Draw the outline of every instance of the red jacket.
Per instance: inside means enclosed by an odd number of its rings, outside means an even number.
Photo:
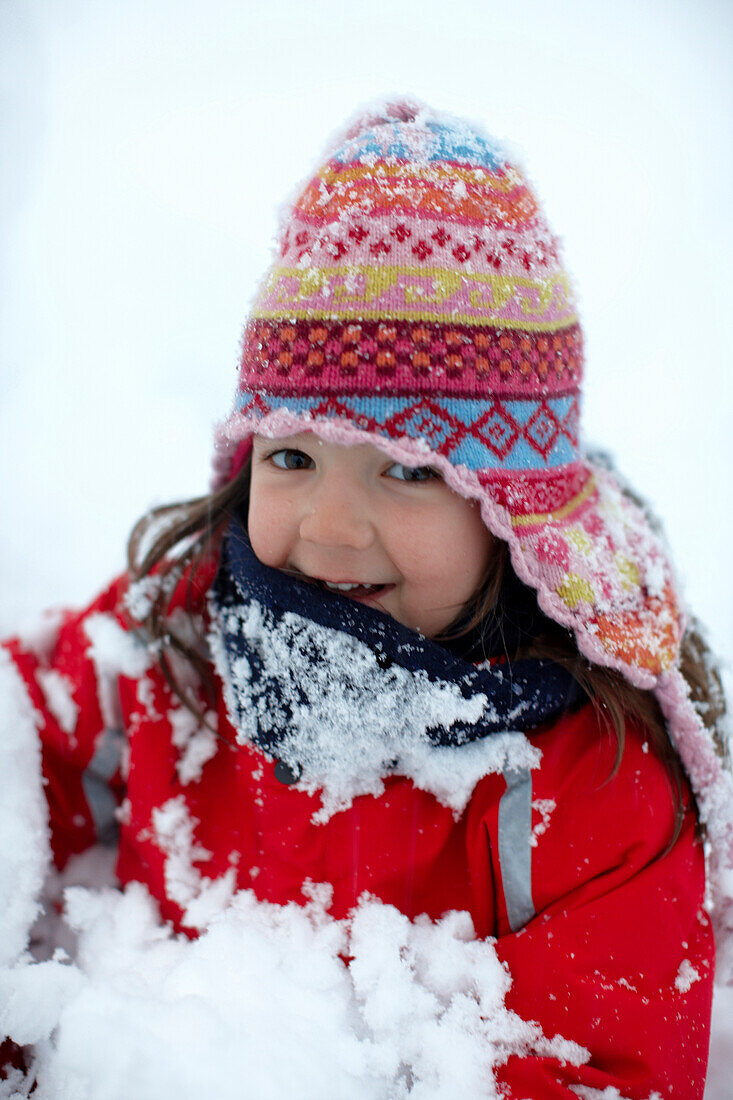
[[[590,1062],[578,1068],[539,1056],[511,1057],[498,1076],[509,1098],[577,1097],[572,1086],[615,1087],[625,1097],[701,1098],[706,1071],[714,952],[710,922],[704,908],[704,863],[689,792],[684,823],[676,838],[673,790],[666,770],[637,728],[629,728],[619,769],[613,774],[616,744],[588,704],[527,735],[542,757],[523,790],[513,777],[490,773],[478,782],[460,818],[407,778],[388,775],[381,796],[364,795],[320,825],[311,821],[320,799],[282,781],[275,763],[256,747],[238,743],[220,690],[217,710],[218,741],[204,732],[196,750],[182,732],[188,719],[155,663],[132,647],[120,675],[105,675],[104,630],[126,628],[121,602],[126,582],[118,580],[84,612],[66,615],[52,646],[42,655],[15,639],[7,645],[38,716],[54,855],[59,865],[97,841],[110,828],[114,808],[120,806],[118,879],[143,882],[159,902],[162,915],[181,928],[186,898],[166,878],[166,851],[152,820],[156,809],[184,804],[194,825],[193,842],[212,855],[196,865],[209,880],[227,874],[269,902],[303,901],[303,880],[333,884],[332,915],[344,917],[366,890],[412,917],[425,912],[434,919],[451,909],[469,910],[478,935],[497,937],[497,950],[513,978],[507,1007],[540,1024],[545,1036],[572,1039],[592,1052]],[[182,754],[200,750],[204,764],[181,770]],[[513,835],[523,802],[527,809],[524,844]],[[47,672],[55,683],[70,691],[75,706],[62,706]],[[199,585],[200,613],[205,615],[207,578]]]

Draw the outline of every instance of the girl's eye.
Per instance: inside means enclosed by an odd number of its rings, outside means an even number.
[[[282,449],[272,453],[268,456],[270,461],[277,467],[283,469],[292,470],[311,469],[314,465],[313,460],[304,452],[294,449]]]
[[[422,482],[435,479],[440,479],[440,475],[438,471],[429,466],[410,467],[399,463],[394,463],[386,472],[388,476],[393,477],[396,479],[411,482]]]

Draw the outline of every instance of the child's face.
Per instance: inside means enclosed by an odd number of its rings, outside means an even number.
[[[395,462],[371,444],[348,446],[322,441],[312,432],[277,440],[254,436],[248,530],[257,559],[269,566],[332,585],[356,585],[344,594],[384,611],[403,624],[431,638],[448,626],[476,591],[488,572],[495,540],[481,520],[478,506],[451,491],[443,480],[428,467],[409,468]]]

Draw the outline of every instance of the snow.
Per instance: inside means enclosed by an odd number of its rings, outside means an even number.
[[[602,1090],[586,1086],[570,1086],[575,1093],[584,1100],[626,1100],[618,1090],[614,1086],[609,1086]],[[646,1100],[662,1100],[661,1096],[654,1091]]]
[[[20,677],[6,652],[0,651],[0,813],[0,951],[0,965],[11,962],[25,949],[28,930],[38,911],[37,903],[49,859],[46,819],[47,813],[40,780],[40,750],[37,735],[37,718]]]
[[[176,768],[179,778],[184,785],[199,779],[204,765],[216,754],[218,744],[214,726],[216,716],[212,710],[205,713],[203,722],[197,715],[183,707],[175,707],[170,710],[170,720],[172,728],[172,741],[181,754],[176,763]]]
[[[164,868],[166,895],[185,910],[182,925],[192,928],[204,928],[215,914],[225,909],[231,899],[234,890],[235,874],[233,868],[215,881],[205,877],[192,865],[211,859],[211,853],[193,841],[194,828],[197,822],[189,816],[184,797],[180,794],[153,812],[153,824],[159,846],[166,855]]]
[[[156,574],[143,577],[130,584],[124,599],[125,605],[133,619],[139,622],[143,621],[150,612],[163,587],[160,576]],[[153,525],[153,530],[157,533],[158,525]]]
[[[686,993],[696,981],[699,981],[701,977],[697,969],[691,964],[689,960],[685,959],[681,963],[675,981],[675,988],[681,993]]]
[[[530,842],[533,847],[537,847],[538,839],[546,832],[549,825],[551,816],[556,807],[556,802],[552,799],[538,799],[532,801],[531,805],[533,810],[537,812],[540,816],[540,820],[533,826]]]
[[[79,710],[73,698],[73,685],[68,678],[54,669],[42,669],[37,676],[46,700],[47,706],[60,725],[61,729],[70,734],[74,729]]]
[[[134,678],[142,675],[152,662],[149,648],[136,639],[135,635],[121,626],[113,616],[105,613],[98,613],[89,616],[84,626],[91,645],[88,652],[100,674],[112,677],[121,674]]]
[[[88,617],[85,624],[85,630],[91,644],[88,651],[95,667],[100,707],[104,722],[109,729],[117,728],[120,723],[118,702],[115,693],[116,678],[120,673],[132,677],[141,676],[152,661],[151,651],[135,638],[134,634],[124,630],[113,616],[105,613],[98,613]]]
[[[268,1100],[296,1095],[304,1100],[340,1095],[362,1100],[408,1097],[424,1100],[445,1096],[498,1097],[493,1072],[510,1054],[532,1051],[581,1065],[588,1053],[561,1038],[545,1039],[535,1025],[522,1021],[503,1006],[509,980],[490,941],[476,941],[469,916],[452,912],[439,921],[409,920],[393,908],[366,896],[348,919],[336,921],[327,915],[329,888],[314,885],[308,905],[275,906],[257,902],[250,891],[240,891],[194,942],[162,925],[155,906],[142,885],[132,884],[123,892],[75,887],[66,891],[66,921],[79,934],[75,960],[62,954],[41,963],[23,959],[0,973],[0,1026],[20,1042],[37,1044],[37,1100],[128,1100],[200,1100],[204,1097]]]

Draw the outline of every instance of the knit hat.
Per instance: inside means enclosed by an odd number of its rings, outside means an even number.
[[[235,407],[219,436],[218,469],[221,481],[229,477],[233,449],[254,431],[275,436],[309,429],[334,440],[374,442],[400,461],[435,464],[453,489],[480,502],[487,527],[509,543],[516,573],[535,588],[545,613],[576,631],[581,649],[596,662],[622,669],[634,683],[648,688],[674,660],[681,630],[670,570],[661,547],[636,507],[624,498],[611,476],[588,461],[579,450],[580,391],[583,360],[582,335],[572,294],[555,239],[528,181],[497,144],[470,124],[404,102],[358,119],[298,196],[283,223],[278,254],[260,289],[243,336],[240,381]]]
[[[479,502],[486,527],[508,543],[515,573],[536,591],[540,607],[551,618],[574,631],[579,649],[592,661],[621,671],[633,685],[656,689],[667,717],[687,724],[691,752],[681,752],[696,789],[719,778],[719,763],[693,709],[676,665],[684,623],[666,550],[641,509],[622,489],[614,474],[582,452],[579,431],[583,344],[575,302],[557,240],[525,175],[498,143],[472,124],[407,101],[386,103],[359,116],[331,148],[326,160],[300,191],[283,218],[277,255],[259,290],[243,335],[239,383],[233,411],[217,432],[215,485],[224,484],[244,459],[252,432],[277,437],[308,430],[334,442],[375,444],[398,462],[435,465],[453,490]]]

